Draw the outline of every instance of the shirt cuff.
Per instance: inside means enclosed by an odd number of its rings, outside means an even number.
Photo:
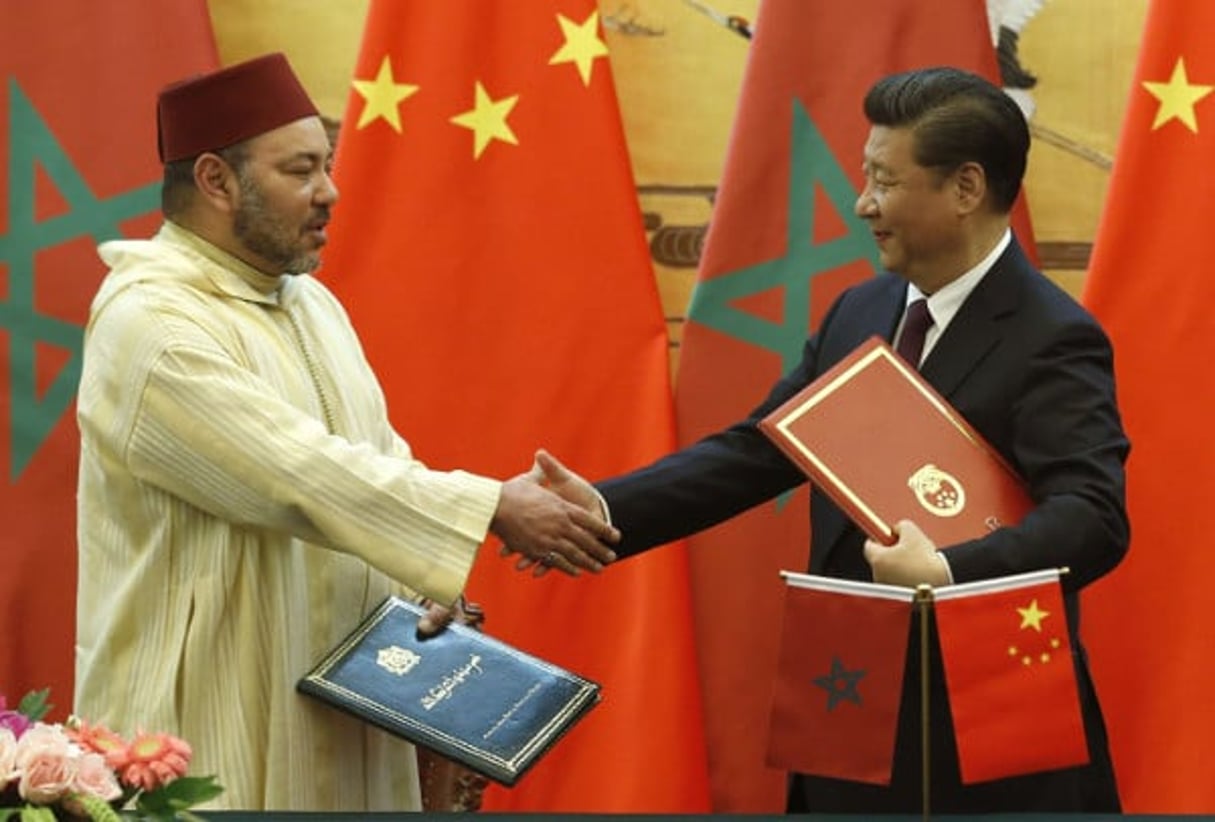
[[[609,507],[605,499],[599,491],[592,485],[591,489],[599,503],[601,516],[606,524],[611,525],[612,523]]]
[[[947,584],[954,585],[954,579],[950,565],[943,551],[938,550],[936,554],[943,566],[944,566],[947,578]]]

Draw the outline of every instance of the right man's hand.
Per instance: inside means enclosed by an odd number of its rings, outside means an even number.
[[[600,497],[589,482],[579,475],[566,468],[561,462],[541,448],[536,452],[535,461],[529,475],[564,499],[577,505],[602,520],[606,519]]]
[[[604,521],[597,498],[591,490],[592,506],[583,498],[577,503],[565,498],[559,492],[575,493],[582,486],[590,488],[589,484],[567,470],[545,452],[540,451],[531,470],[506,481],[503,486],[498,508],[491,523],[491,529],[504,543],[503,554],[520,553],[519,568],[533,568],[537,576],[551,567],[575,576],[582,570],[601,571],[604,565],[615,560],[616,556],[609,546],[619,542],[619,532]],[[548,470],[553,470],[560,481],[551,488],[544,487]]]

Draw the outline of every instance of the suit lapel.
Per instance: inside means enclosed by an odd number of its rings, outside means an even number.
[[[871,325],[864,329],[863,341],[874,335],[878,335],[893,345],[895,333],[906,307],[907,283],[896,275],[887,274],[891,285],[886,289],[885,294],[873,312],[866,316]]]
[[[880,275],[882,284],[877,295],[871,298],[865,311],[859,313],[851,330],[852,335],[847,342],[849,352],[876,334],[893,345],[894,335],[905,309],[907,289],[907,282],[897,275],[885,273]]]
[[[923,363],[921,373],[945,398],[956,392],[992,349],[999,344],[1003,334],[1000,319],[1016,311],[1018,307],[1018,280],[1031,268],[1015,239],[967,298]]]

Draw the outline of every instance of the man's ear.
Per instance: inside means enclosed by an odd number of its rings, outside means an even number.
[[[210,152],[203,152],[195,161],[193,169],[195,184],[201,195],[218,209],[230,211],[235,208],[238,186],[235,172],[229,164],[218,155]]]
[[[970,161],[964,163],[955,170],[953,176],[953,183],[956,195],[959,213],[969,213],[978,209],[984,202],[987,188],[985,172],[982,166],[976,162]]]

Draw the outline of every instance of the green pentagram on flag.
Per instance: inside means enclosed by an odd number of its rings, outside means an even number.
[[[857,193],[801,102],[793,99],[790,173],[786,227],[785,255],[698,282],[689,307],[689,319],[744,342],[780,355],[784,372],[797,365],[810,323],[812,281],[818,276],[858,260],[867,260],[877,270],[877,250],[866,224],[852,213]],[[820,186],[848,229],[845,235],[819,244],[813,241],[816,184]],[[775,289],[784,289],[782,322],[773,323],[735,308],[735,300]]]
[[[8,334],[9,384],[0,388],[9,393],[12,423],[8,435],[11,446],[10,479],[15,483],[74,399],[81,370],[82,327],[37,311],[35,300],[35,256],[42,251],[87,235],[97,243],[121,236],[119,222],[154,211],[159,205],[159,185],[154,183],[123,192],[107,199],[97,199],[47,125],[14,78],[9,80],[8,96],[9,190],[7,194],[9,221],[6,233],[0,234],[0,268],[7,268],[7,292],[0,301],[0,327]],[[39,163],[71,209],[67,213],[39,222],[35,218],[35,166]],[[69,351],[70,356],[41,398],[37,395],[36,348],[39,343]]]
[[[847,700],[861,707],[862,701],[858,686],[859,681],[867,674],[865,670],[847,670],[839,658],[832,656],[831,671],[827,674],[814,678],[813,683],[827,692],[827,711],[833,710],[840,701]]]

